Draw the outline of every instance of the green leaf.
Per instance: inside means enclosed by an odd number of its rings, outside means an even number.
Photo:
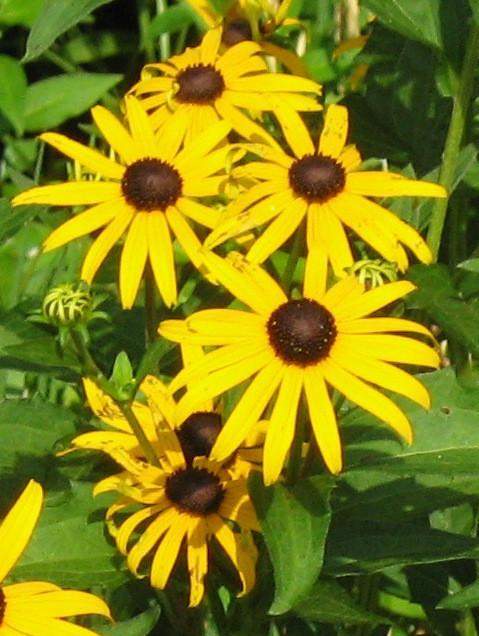
[[[65,121],[83,113],[96,103],[102,96],[123,78],[118,74],[74,73],[60,75],[35,82],[28,87],[26,96],[25,117],[25,129],[29,132],[36,132],[56,127]]]
[[[23,134],[23,117],[27,87],[27,81],[25,73],[22,66],[15,58],[5,55],[0,55],[0,76],[2,80],[0,83],[0,110],[7,119],[12,125],[18,135]]]
[[[305,619],[325,623],[356,624],[386,624],[390,622],[364,609],[355,602],[343,587],[334,581],[319,580],[311,589],[309,593],[300,600],[293,608],[293,612]]]
[[[479,554],[479,540],[434,529],[426,528],[421,524],[396,524],[392,527],[380,527],[365,523],[343,525],[330,531],[324,565],[324,572],[329,575],[336,576],[378,572],[394,565],[402,566],[425,563],[430,563],[467,558],[476,558]]]
[[[459,591],[441,600],[437,606],[437,609],[462,610],[469,608],[479,607],[479,580],[476,580],[475,582],[465,587]]]
[[[469,3],[472,10],[474,19],[477,24],[479,24],[479,0],[469,0]]]
[[[414,433],[414,443],[407,447],[375,418],[358,408],[352,410],[342,420],[348,471],[372,469],[386,473],[407,475],[420,473],[455,476],[462,475],[475,477],[479,463],[479,392],[465,388],[458,381],[452,368],[447,368],[439,371],[418,376],[420,380],[429,390],[432,400],[432,408],[427,411],[403,398],[394,399],[410,420]]]
[[[62,407],[36,400],[7,400],[0,403],[0,473],[2,485],[1,491],[2,497],[7,493],[9,497],[12,488],[6,488],[6,482],[14,484],[23,479],[34,477],[38,479],[43,479],[51,464],[54,447],[58,440],[66,436],[71,436],[76,430],[76,416],[70,411]]]
[[[24,26],[31,26],[40,12],[42,8],[44,0],[0,0],[0,24],[7,26],[23,25]]]
[[[479,258],[473,258],[462,262],[457,265],[458,268],[463,269],[470,272],[479,273]]]
[[[0,242],[3,242],[12,236],[27,222],[31,220],[35,217],[39,210],[39,206],[22,206],[18,208],[12,209],[10,203],[5,197],[0,200]]]
[[[104,636],[149,636],[152,630],[157,623],[160,616],[161,610],[159,606],[151,608],[129,620],[120,622],[112,626],[101,628],[96,627],[95,632]]]
[[[477,358],[479,358],[479,308],[470,303],[466,302],[459,297],[459,292],[455,288],[448,269],[445,265],[436,264],[428,266],[424,265],[417,265],[408,270],[408,278],[419,288],[408,299],[408,304],[416,308],[423,309],[433,321],[441,327],[447,335],[462,345]]]
[[[110,499],[103,496],[93,498],[91,485],[73,482],[71,492],[66,494],[65,499],[62,503],[49,507],[47,503],[31,541],[13,575],[16,580],[47,580],[66,587],[85,588],[100,585],[117,586],[129,578],[123,567],[123,560],[117,551],[111,539],[106,538],[102,509]]]
[[[194,19],[194,14],[191,8],[185,3],[181,3],[171,7],[162,13],[158,14],[152,21],[149,28],[149,34],[151,38],[155,38],[165,33],[174,33],[188,26]]]
[[[371,10],[389,28],[396,31],[406,37],[437,48],[442,48],[442,41],[440,15],[441,5],[440,0],[387,0],[363,0],[363,5]]]
[[[251,493],[271,559],[273,565],[275,584],[275,597],[269,612],[273,614],[281,614],[289,610],[302,595],[307,592],[319,575],[323,562],[325,543],[330,521],[329,497],[334,483],[331,478],[322,476],[314,477],[302,481],[290,488],[280,484],[269,487],[264,487],[261,476],[254,474],[251,479]]]
[[[27,42],[25,55],[23,61],[28,62],[42,54],[60,35],[75,25],[89,15],[94,10],[103,5],[108,4],[112,0],[76,0],[73,2],[70,0],[46,0],[42,10],[35,21],[30,32]]]

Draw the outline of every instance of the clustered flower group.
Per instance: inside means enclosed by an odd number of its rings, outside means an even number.
[[[119,270],[120,297],[124,308],[132,308],[148,264],[167,308],[176,306],[178,298],[174,240],[211,285],[221,285],[235,298],[234,307],[199,310],[183,319],[163,320],[158,334],[181,345],[184,366],[168,385],[152,375],[145,377],[132,409],[157,459],[152,464],[117,404],[89,378],[83,384],[92,410],[108,427],[73,439],[72,447],[106,452],[122,469],[99,483],[95,492],[116,491],[120,496],[107,512],[108,526],[134,575],[147,567],[153,587],[164,588],[184,544],[190,581],[190,606],[201,602],[208,565],[208,544],[215,539],[236,568],[245,593],[254,586],[256,551],[252,531],[260,531],[246,485],[250,471],[262,471],[266,486],[280,479],[302,417],[311,427],[303,446],[318,448],[327,470],[337,474],[342,468],[342,451],[332,393],[338,393],[386,423],[409,443],[413,437],[410,423],[400,408],[377,388],[397,392],[428,409],[430,396],[419,380],[397,365],[437,368],[440,358],[427,341],[432,336],[424,326],[405,319],[377,314],[415,288],[405,280],[372,285],[354,275],[358,240],[402,272],[408,267],[408,249],[422,262],[431,262],[431,252],[417,231],[371,198],[399,196],[446,197],[442,187],[392,173],[363,171],[359,152],[348,140],[348,112],[344,106],[331,104],[322,116],[321,87],[307,76],[300,59],[269,41],[276,26],[287,22],[288,1],[259,28],[240,0],[222,24],[206,1],[191,2],[210,27],[199,46],[144,68],[140,80],[125,97],[120,119],[102,106],[92,108],[93,119],[112,151],[106,154],[56,133],[43,134],[41,139],[84,167],[83,180],[32,188],[16,196],[14,205],[38,203],[59,206],[88,206],[49,235],[43,249],[50,250],[97,231],[83,262],[81,279],[90,283],[112,247],[124,237]],[[304,267],[300,292],[271,274],[269,259],[293,236]],[[222,399],[226,391],[239,386],[234,405],[226,411]],[[300,113],[308,113],[315,130],[323,119],[321,133],[312,137]],[[296,74],[269,71],[269,54],[277,61]]]

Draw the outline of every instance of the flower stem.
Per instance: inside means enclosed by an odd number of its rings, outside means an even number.
[[[293,242],[282,278],[283,289],[288,295],[292,284],[294,275],[300,255],[304,237],[304,232],[301,226],[296,231]]]
[[[468,38],[462,72],[458,78],[453,103],[453,109],[447,136],[439,178],[439,182],[449,192],[453,184],[456,170],[457,162],[465,127],[474,85],[474,77],[479,58],[479,25],[473,23]],[[438,199],[435,203],[433,210],[428,232],[428,241],[435,260],[437,259],[448,206],[448,199]]]
[[[131,408],[130,401],[123,401],[118,399],[114,389],[109,381],[104,375],[95,362],[88,349],[82,334],[75,329],[71,329],[70,333],[77,355],[82,366],[82,374],[94,381],[99,387],[109,395],[121,411],[128,422],[144,453],[145,457],[152,465],[159,466],[159,461],[152,445],[147,438],[139,421]]]
[[[161,60],[163,61],[169,58],[171,53],[171,47],[170,34],[167,32],[161,34],[159,40]],[[167,8],[167,0],[156,0],[157,15],[159,15],[165,12]]]

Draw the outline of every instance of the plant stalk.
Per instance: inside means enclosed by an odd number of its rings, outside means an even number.
[[[460,150],[473,90],[475,73],[479,59],[479,25],[473,23],[468,38],[463,66],[457,85],[453,103],[453,109],[447,136],[439,178],[439,183],[445,187],[449,193],[454,181],[458,156]],[[448,206],[448,199],[438,199],[434,205],[427,237],[435,261],[437,260]]]
[[[147,346],[155,341],[157,337],[157,329],[159,321],[156,304],[156,287],[153,272],[149,263],[147,263],[145,270],[145,296],[146,330],[146,342]]]

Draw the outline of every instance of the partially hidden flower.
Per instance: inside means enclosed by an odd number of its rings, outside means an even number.
[[[266,226],[248,252],[247,259],[254,263],[262,263],[291,236],[306,217],[308,250],[315,250],[314,257],[322,262],[322,276],[326,276],[326,265],[329,260],[336,275],[343,276],[346,269],[353,265],[354,259],[345,229],[349,228],[385,259],[398,265],[402,272],[408,267],[408,256],[403,246],[412,251],[421,262],[431,263],[431,251],[419,233],[396,215],[367,197],[417,196],[442,198],[446,196],[444,188],[438,184],[408,179],[397,173],[359,170],[361,158],[354,145],[345,146],[348,130],[348,111],[344,106],[333,105],[328,108],[318,146],[314,145],[307,128],[297,113],[285,107],[277,113],[292,154],[262,146],[249,148],[263,159],[233,169],[232,177],[256,179],[256,184],[230,204],[227,216],[207,239],[205,246],[211,248],[228,239],[259,226]]]
[[[150,556],[149,577],[153,587],[162,589],[166,586],[183,545],[185,550],[190,581],[190,606],[199,605],[204,593],[204,580],[209,568],[208,545],[213,538],[224,551],[237,571],[242,584],[242,593],[248,593],[254,585],[257,553],[250,531],[259,529],[244,477],[233,475],[220,464],[212,462],[205,458],[197,458],[192,464],[185,461],[179,442],[172,431],[165,440],[165,451],[159,468],[139,462],[130,462],[129,470],[120,476],[101,481],[94,493],[116,490],[121,496],[107,511],[107,520],[120,552],[126,555],[128,566],[134,575],[141,576],[139,572],[143,562]]]
[[[98,614],[111,619],[108,607],[101,599],[92,594],[79,591],[65,590],[49,582],[24,582],[7,585],[1,585],[15,565],[28,543],[36,525],[43,504],[43,493],[41,485],[32,480],[26,487],[1,524],[0,531],[0,635],[9,636],[53,636],[57,634],[68,634],[72,636],[92,636],[97,633],[63,620],[64,618],[90,614]]]
[[[276,111],[280,104],[287,104],[296,111],[317,111],[322,109],[316,97],[321,94],[321,87],[310,79],[279,73],[269,73],[258,44],[251,41],[241,42],[220,54],[222,31],[220,26],[206,32],[201,44],[163,62],[150,64],[144,67],[141,79],[132,90],[138,96],[142,98],[145,108],[150,112],[153,124],[157,129],[172,121],[179,134],[183,134],[187,141],[213,123],[221,119],[229,123],[235,131],[248,140],[263,141],[275,146],[275,141],[267,131],[250,117],[247,111]]]
[[[430,332],[421,325],[406,319],[370,316],[386,305],[401,298],[415,287],[408,281],[390,283],[369,291],[354,277],[348,277],[326,290],[313,261],[307,264],[302,299],[290,299],[264,270],[238,255],[227,261],[211,253],[205,256],[205,262],[218,281],[252,310],[226,309],[210,309],[196,312],[184,320],[168,320],[161,323],[159,330],[164,337],[180,343],[193,342],[214,347],[201,361],[183,370],[173,381],[170,388],[174,392],[189,382],[189,388],[178,404],[179,412],[191,410],[201,400],[214,397],[249,379],[249,385],[237,403],[211,451],[210,458],[220,461],[231,454],[248,434],[267,406],[272,404],[263,455],[264,483],[271,484],[278,478],[294,436],[301,393],[305,392],[313,434],[327,466],[335,474],[342,469],[341,443],[328,386],[334,388],[349,400],[384,421],[409,443],[414,435],[407,417],[397,405],[372,385],[394,391],[427,408],[431,405],[428,392],[417,378],[391,363],[405,364],[436,368],[440,360],[434,349],[422,342],[394,332],[413,333],[431,337]]]
[[[130,96],[125,99],[126,115],[129,130],[105,108],[97,106],[92,109],[93,119],[107,141],[120,158],[117,162],[90,148],[57,133],[44,133],[40,138],[67,156],[80,162],[88,172],[101,175],[104,180],[88,180],[36,187],[19,194],[13,201],[14,205],[38,203],[60,206],[93,205],[56,229],[45,241],[44,250],[49,251],[80,237],[103,228],[88,250],[82,266],[81,278],[89,284],[109,252],[126,232],[119,272],[120,293],[123,306],[128,309],[133,305],[147,260],[149,260],[159,290],[167,306],[173,305],[178,297],[171,232],[175,236],[193,264],[200,268],[200,243],[191,225],[192,221],[212,229],[217,225],[221,213],[214,208],[205,206],[195,199],[219,195],[225,182],[224,167],[231,153],[231,147],[223,142],[231,127],[226,122],[218,122],[195,137],[191,144],[182,148],[183,134],[174,124],[163,129],[160,137],[154,133],[149,117],[135,97]]]
[[[264,53],[273,56],[283,64],[293,74],[301,76],[307,76],[307,69],[300,57],[293,51],[276,44],[273,39],[276,31],[282,27],[295,27],[304,28],[302,23],[297,19],[288,17],[288,13],[293,0],[282,0],[279,6],[269,0],[240,0],[232,5],[225,14],[217,12],[208,0],[187,0],[189,4],[202,19],[209,28],[215,28],[221,21],[223,25],[222,44],[228,48],[241,42],[253,40],[258,43]]]

